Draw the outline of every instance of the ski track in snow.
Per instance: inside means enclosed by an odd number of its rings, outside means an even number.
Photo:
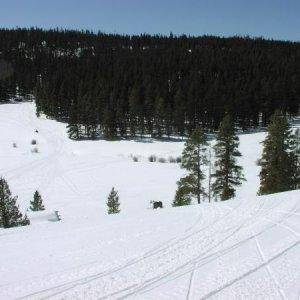
[[[41,140],[41,153],[36,155],[22,149],[25,163],[22,159],[11,167],[1,167],[0,172],[26,196],[30,192],[27,183],[39,189],[50,198],[61,190],[62,196],[68,199],[54,199],[55,203],[49,205],[62,207],[62,214],[66,213],[66,220],[56,224],[32,224],[32,228],[5,230],[0,231],[0,242],[14,251],[14,244],[17,239],[23,241],[19,244],[29,246],[27,240],[34,241],[36,248],[41,241],[41,251],[45,251],[45,256],[32,257],[24,254],[23,262],[30,270],[30,266],[63,262],[55,271],[50,267],[38,275],[33,272],[25,278],[16,278],[0,284],[0,299],[211,299],[298,299],[300,280],[300,202],[300,193],[297,191],[265,197],[256,197],[252,191],[247,198],[245,190],[241,190],[240,199],[219,203],[205,204],[183,208],[167,208],[157,212],[143,211],[139,222],[140,230],[136,229],[137,214],[128,214],[123,218],[115,219],[104,217],[99,221],[92,216],[81,219],[74,213],[87,215],[95,209],[93,199],[98,190],[98,173],[112,167],[118,169],[121,163],[133,168],[140,166],[131,162],[126,156],[103,151],[98,159],[89,160],[74,153],[87,150],[87,157],[93,157],[98,153],[93,148],[92,143],[85,143],[83,147],[76,148],[78,144],[67,139],[64,128],[54,121],[37,119],[34,114],[33,104],[28,103],[19,105],[0,105],[0,128],[21,128],[31,133],[38,127],[37,141]],[[117,252],[115,246],[111,251],[115,251],[116,261],[103,261],[101,254],[104,248],[107,257],[114,257],[110,252],[109,243],[116,243],[129,248],[128,255]],[[162,144],[163,155],[173,155],[172,145]],[[262,134],[247,135],[255,143],[260,144]],[[254,160],[246,164],[245,169],[257,171]],[[64,250],[64,245],[68,240],[78,247]],[[167,226],[175,226],[177,217],[182,227],[177,231]],[[10,270],[7,263],[2,271],[0,264],[0,277]],[[153,168],[174,167],[149,164],[146,168]],[[124,143],[125,150],[134,153],[136,144],[132,145],[132,150]],[[137,249],[126,241],[126,237],[136,243]],[[251,149],[241,143],[244,148],[254,157]],[[116,174],[104,174],[111,177],[112,186]],[[49,250],[44,246],[50,246],[53,240],[55,247]],[[87,177],[87,181],[76,181],[77,175],[82,179]],[[6,156],[0,157],[5,165]],[[292,273],[290,266],[297,264]],[[87,244],[80,244],[86,237]],[[260,151],[259,146],[255,146],[256,152]],[[107,232],[112,227],[111,237]],[[134,190],[125,192],[135,194]],[[54,252],[56,247],[62,251]],[[156,236],[157,241],[150,242]],[[117,236],[114,230],[120,231]],[[159,222],[160,228],[154,222]]]
[[[126,287],[120,290],[101,296],[101,292],[105,289],[105,285],[99,288],[99,285],[103,284],[104,277],[113,275],[115,278],[117,273],[129,267],[134,268],[130,276],[125,276],[125,279],[132,277],[133,273],[142,270],[142,268],[135,265],[140,262],[128,263],[116,270],[110,270],[106,272],[82,279],[43,291],[36,294],[28,295],[29,299],[36,296],[40,299],[45,299],[54,297],[71,298],[69,299],[78,297],[78,291],[64,296],[65,293],[79,286],[84,286],[89,284],[97,279],[97,283],[94,283],[92,288],[88,287],[92,291],[91,294],[82,294],[79,298],[89,297],[90,298],[109,298],[113,297],[118,298],[122,298],[135,295],[142,292],[154,283],[156,284],[165,279],[171,275],[175,275],[184,268],[189,266],[191,263],[195,264],[191,273],[193,274],[197,268],[198,271],[200,269],[196,267],[197,262],[202,261],[206,259],[205,254],[211,251],[218,246],[218,244],[223,243],[229,239],[232,239],[234,235],[238,234],[245,226],[249,226],[249,221],[256,220],[259,218],[260,208],[254,209],[254,213],[237,227],[233,226],[234,231],[226,230],[225,232],[229,231],[231,233],[210,248],[206,247],[202,254],[192,260],[189,260],[184,264],[175,268],[175,270],[171,270],[168,267],[166,271],[153,277],[154,270],[158,267],[157,262],[160,258],[155,257],[154,261],[155,267],[151,266],[152,260],[150,264],[144,261],[148,258],[153,259],[153,257],[156,253],[143,257],[143,264],[146,264],[147,269],[151,268],[151,278],[146,280],[141,283],[137,283],[131,284],[126,280]],[[169,258],[172,254],[170,246],[165,249],[167,253],[163,253],[163,260],[173,260]],[[265,266],[269,269],[268,264],[263,258],[263,263],[253,270],[255,270]],[[134,276],[138,278],[145,277],[145,273],[149,273],[147,271],[143,271],[141,276]],[[239,280],[252,273],[253,272],[248,272],[246,275],[242,276]],[[120,281],[116,280],[115,281],[119,288]],[[182,239],[174,244],[176,246],[182,241]],[[179,248],[186,247],[186,242]],[[257,236],[253,234],[255,241],[257,241]],[[298,245],[299,241],[292,246],[294,247]],[[212,291],[210,294],[204,297],[205,298],[212,295]],[[270,226],[275,226],[279,224],[277,223]],[[220,228],[214,232],[219,232]],[[261,251],[258,255],[262,256]],[[122,278],[120,274],[118,278]],[[112,280],[110,276],[108,280]],[[98,278],[102,278],[101,282]],[[172,269],[175,267],[172,264]],[[112,288],[115,290],[116,286]],[[262,233],[266,231],[266,228]],[[209,243],[210,246],[213,243]],[[191,257],[189,254],[187,257]],[[213,292],[219,292],[219,290]]]

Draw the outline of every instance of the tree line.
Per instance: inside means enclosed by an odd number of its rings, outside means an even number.
[[[242,156],[238,150],[239,139],[235,132],[234,124],[230,116],[226,115],[220,124],[217,135],[216,142],[213,148],[215,155],[214,172],[211,172],[211,154],[208,150],[208,144],[206,135],[201,128],[195,130],[186,141],[182,156],[182,160],[181,167],[186,170],[186,174],[177,183],[177,189],[173,203],[173,206],[178,206],[189,205],[194,200],[200,203],[200,199],[208,198],[210,203],[212,198],[223,201],[235,197],[236,187],[240,186],[245,179],[242,167],[238,165],[237,158]],[[270,118],[270,122],[267,129],[268,133],[263,143],[263,151],[262,156],[256,163],[262,168],[259,174],[260,180],[259,195],[269,194],[283,192],[300,188],[300,129],[293,130],[290,125],[286,116],[277,110]],[[206,176],[203,170],[209,164],[209,175],[208,186],[206,189],[203,185]]]
[[[230,115],[236,126],[244,130],[259,126],[266,126],[271,115],[278,109],[287,114],[292,115],[298,113],[300,100],[300,43],[266,40],[259,38],[238,37],[224,38],[209,36],[196,37],[183,35],[179,36],[144,35],[134,36],[67,30],[44,30],[32,28],[30,29],[0,29],[0,97],[0,101],[6,101],[14,95],[25,97],[35,96],[37,115],[43,113],[51,118],[68,123],[68,135],[74,139],[85,139],[104,138],[109,139],[151,136],[157,138],[175,136],[189,136],[199,125],[206,131],[217,130],[226,113]]]
[[[196,128],[186,140],[181,159],[181,167],[187,172],[177,183],[177,188],[172,205],[172,207],[190,205],[194,200],[199,204],[203,201],[224,201],[235,197],[236,193],[236,188],[241,185],[246,180],[243,173],[243,168],[238,164],[237,159],[243,155],[238,151],[239,141],[233,121],[230,115],[225,115],[219,126],[215,144],[213,147],[214,155],[214,163],[212,160],[212,155],[208,141],[207,135],[202,128]],[[258,195],[263,195],[288,191],[300,188],[300,128],[293,130],[290,125],[286,116],[277,110],[271,117],[268,127],[268,132],[263,144],[263,151],[262,156],[256,163],[262,168],[259,174],[260,178],[260,186],[258,191]],[[120,212],[120,204],[118,192],[113,187],[107,199],[107,210],[108,214],[115,214]],[[208,167],[208,186],[205,186],[204,181],[206,178],[204,167]],[[213,165],[213,172],[211,167]]]

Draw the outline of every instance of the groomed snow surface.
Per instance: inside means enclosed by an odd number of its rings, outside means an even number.
[[[183,142],[93,141],[72,141],[67,138],[65,125],[45,118],[36,118],[34,103],[0,105],[0,175],[6,177],[14,195],[18,195],[20,208],[25,212],[36,188],[41,192],[47,211],[40,213],[29,213],[32,225],[25,227],[0,230],[0,299],[163,299],[300,299],[300,190],[257,198],[259,168],[255,164],[261,153],[261,142],[264,138],[264,133],[240,135],[242,157],[240,162],[244,167],[247,180],[238,190],[236,199],[220,203],[206,203],[179,208],[171,208],[177,181],[183,173],[178,164],[148,162],[147,157],[152,154],[166,158],[179,156],[183,148]],[[117,215],[106,215],[106,198],[113,185],[119,192],[122,212]],[[158,210],[150,209],[149,200],[163,201],[165,208]],[[62,218],[60,222],[47,221],[54,210],[58,210]],[[31,139],[36,139],[39,153],[32,153]],[[137,155],[140,162],[133,162],[130,155]]]

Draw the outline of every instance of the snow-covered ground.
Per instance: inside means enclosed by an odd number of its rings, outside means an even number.
[[[238,190],[236,199],[220,203],[206,203],[179,208],[171,208],[177,181],[184,172],[177,164],[147,162],[148,155],[155,154],[159,157],[179,156],[183,148],[183,142],[91,141],[75,142],[67,139],[65,125],[45,118],[36,118],[33,103],[0,105],[0,175],[7,179],[13,193],[19,196],[18,202],[23,211],[27,210],[34,191],[38,189],[41,193],[47,210],[42,213],[29,213],[32,224],[26,227],[0,230],[0,299],[22,298],[27,299],[117,299],[121,298],[148,299],[300,299],[300,190],[257,198],[259,168],[255,164],[261,153],[261,142],[264,138],[264,133],[240,135],[242,157],[240,162],[244,168],[247,181]],[[113,186],[119,191],[122,212],[117,215],[106,215],[106,197]],[[163,200],[165,209],[152,211],[149,207],[149,200]],[[58,210],[62,218],[61,222],[48,222],[49,217],[54,210]],[[31,139],[36,139],[39,153],[32,153]],[[130,155],[137,155],[140,162],[133,162]],[[17,143],[17,148],[12,147],[13,143]]]

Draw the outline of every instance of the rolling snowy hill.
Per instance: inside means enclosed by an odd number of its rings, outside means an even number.
[[[244,168],[247,181],[238,190],[236,199],[220,203],[206,203],[179,208],[171,208],[177,181],[184,172],[177,164],[148,162],[148,156],[152,154],[165,158],[180,156],[184,142],[92,141],[73,142],[67,138],[65,124],[43,118],[36,118],[34,105],[30,103],[0,105],[0,175],[7,179],[13,193],[19,196],[18,202],[23,211],[27,210],[34,191],[38,189],[43,197],[46,211],[42,213],[29,213],[32,224],[26,227],[0,230],[0,299],[106,299],[132,298],[138,299],[300,299],[300,191],[296,191],[261,197],[256,196],[259,182],[256,161],[261,153],[261,142],[264,138],[264,133],[240,135],[242,157],[240,161]],[[113,185],[120,192],[121,214],[108,216],[106,212],[106,198]],[[154,211],[150,209],[149,200],[163,200],[165,209]],[[49,222],[48,217],[57,209],[62,217],[62,222]],[[33,153],[32,139],[37,139],[38,153]],[[137,155],[140,162],[133,162],[131,155]]]

